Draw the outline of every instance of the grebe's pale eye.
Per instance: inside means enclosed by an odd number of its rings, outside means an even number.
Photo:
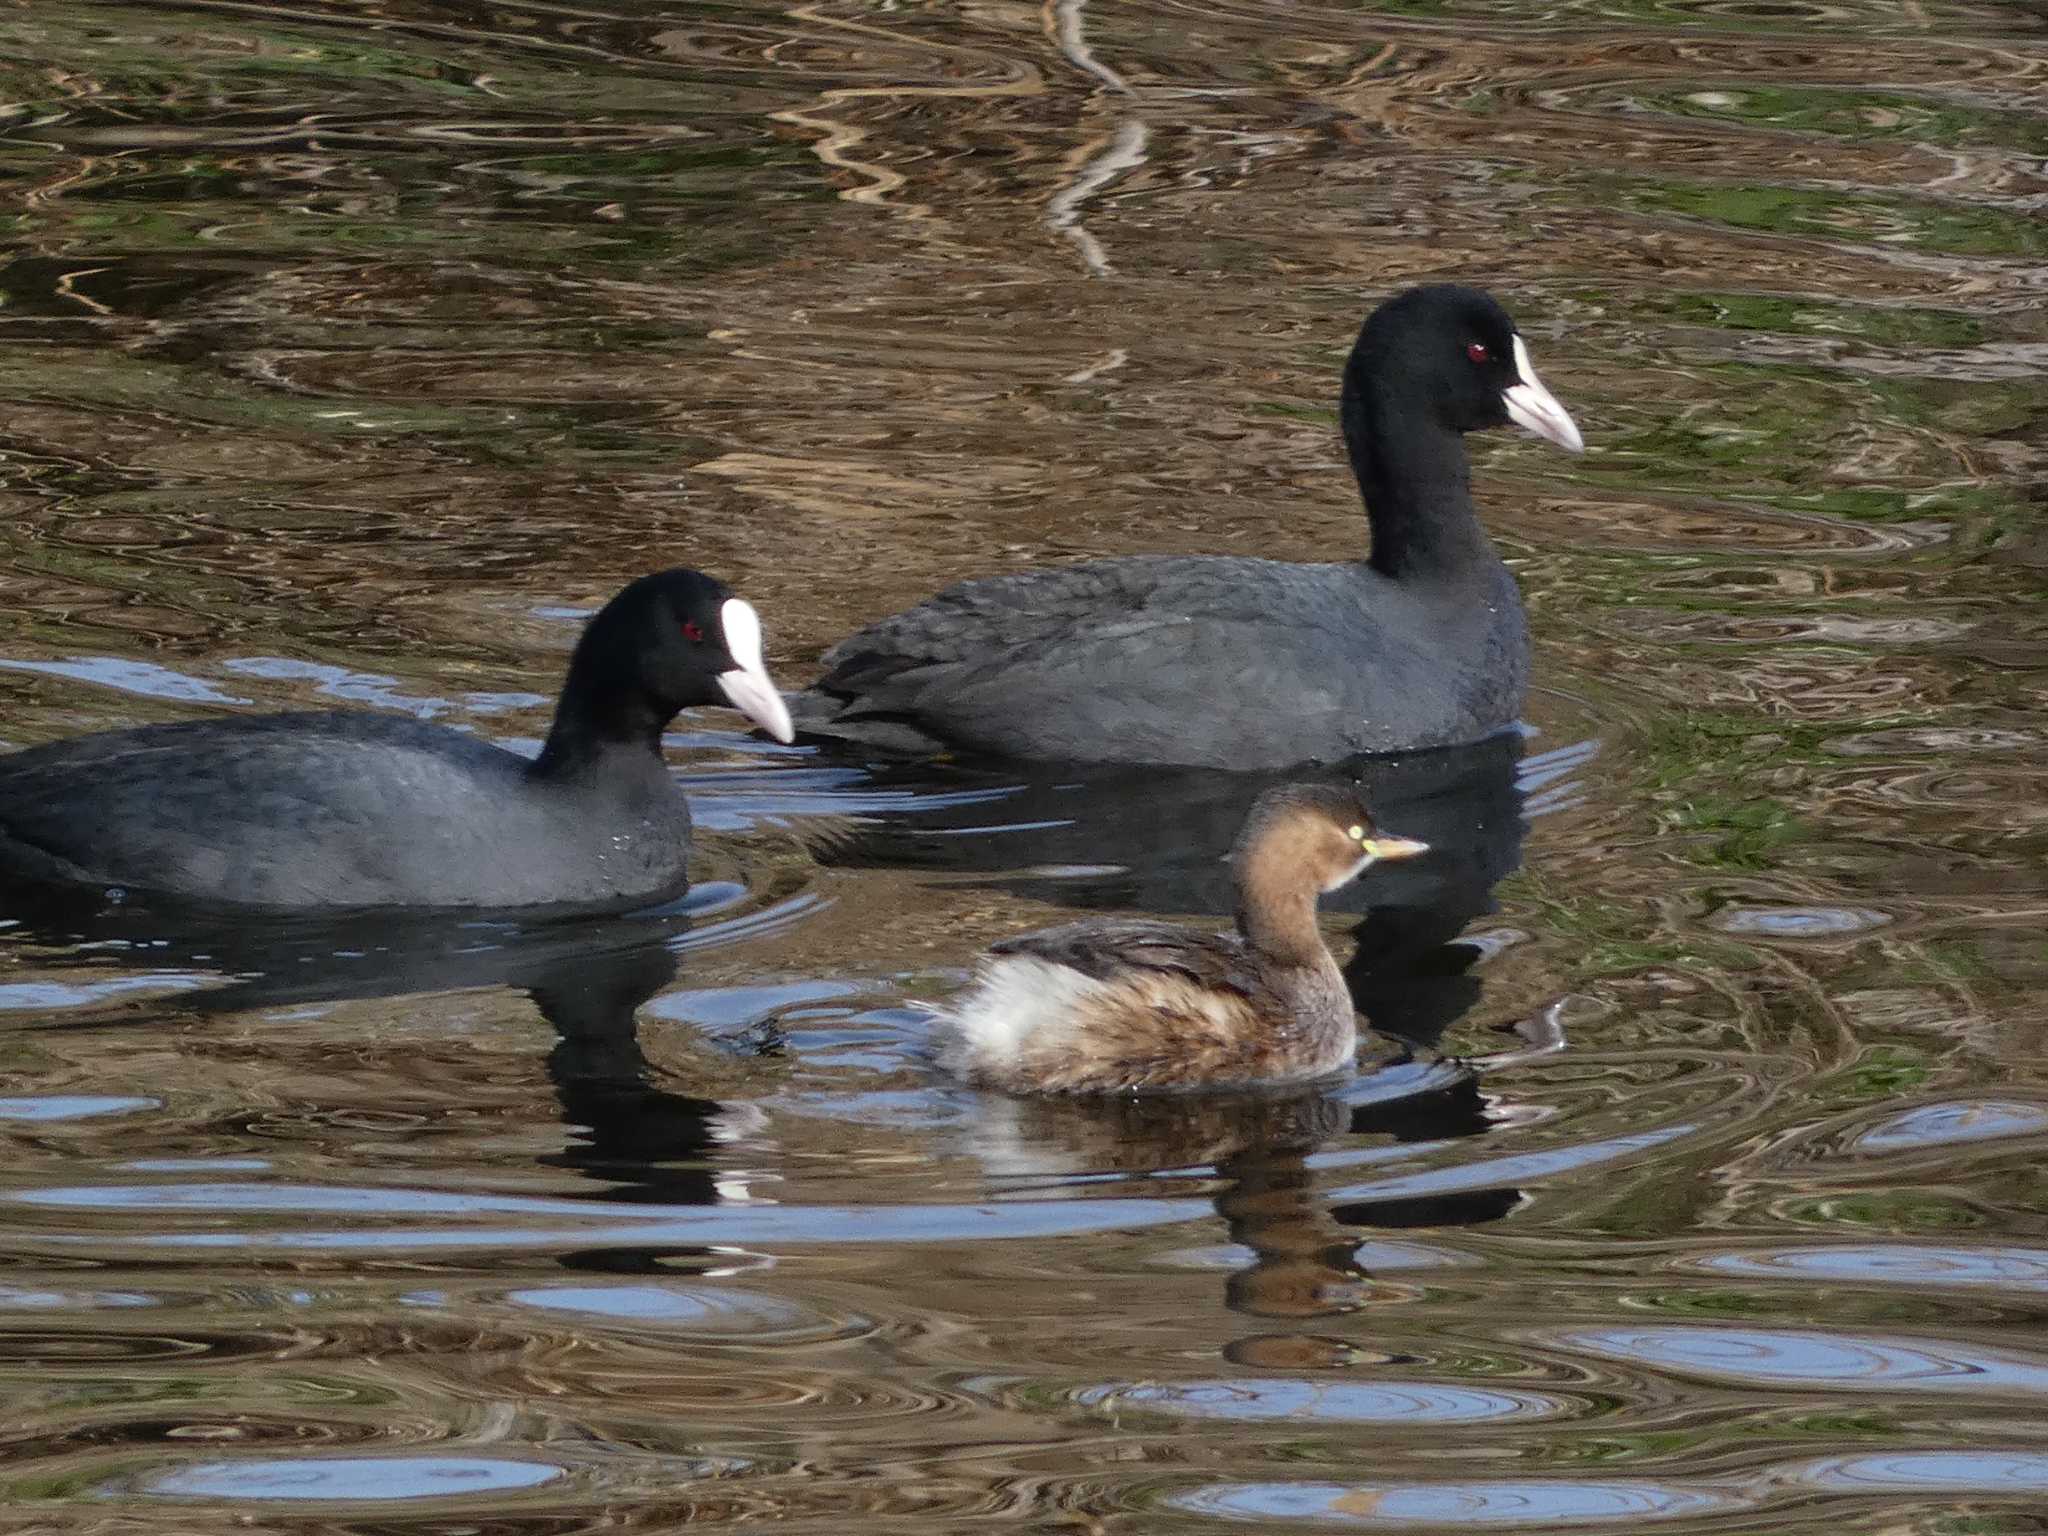
[[[1365,828],[1361,825],[1355,824],[1347,829],[1346,836],[1353,840],[1362,842],[1366,836]]]

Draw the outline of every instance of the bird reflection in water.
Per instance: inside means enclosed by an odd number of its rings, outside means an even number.
[[[1365,1347],[1360,1341],[1303,1327],[1409,1294],[1404,1286],[1369,1272],[1366,1233],[1384,1229],[1457,1228],[1498,1220],[1522,1204],[1523,1191],[1511,1185],[1331,1205],[1319,1187],[1312,1157],[1333,1143],[1383,1139],[1397,1145],[1438,1144],[1485,1135],[1497,1117],[1495,1102],[1481,1087],[1482,1077],[1559,1049],[1563,1037],[1554,1011],[1515,1027],[1521,1043],[1478,1060],[1415,1062],[1398,1046],[1384,1049],[1373,1071],[1346,1085],[1205,1095],[1011,1098],[986,1094],[987,1110],[965,1129],[968,1147],[1009,1193],[1038,1195],[1082,1179],[1100,1196],[1102,1178],[1213,1170],[1211,1198],[1230,1242],[1248,1256],[1225,1280],[1224,1304],[1243,1316],[1294,1326],[1258,1331],[1231,1342],[1224,1354],[1240,1363],[1278,1368],[1355,1363]]]
[[[192,1018],[484,988],[523,990],[556,1033],[546,1069],[573,1141],[564,1152],[541,1160],[604,1182],[591,1198],[682,1204],[717,1204],[727,1196],[710,1155],[756,1112],[661,1088],[637,1037],[638,1009],[677,978],[684,954],[797,919],[811,901],[802,897],[721,921],[716,910],[739,894],[732,886],[701,885],[676,903],[630,916],[577,918],[399,913],[298,917],[107,901],[80,891],[11,889],[0,896],[0,909],[17,921],[9,940],[49,950],[39,959],[51,967],[103,970],[110,955],[132,954],[157,973],[183,972],[199,984],[150,1001],[142,1013],[128,1006],[72,1016],[63,1028],[109,1028],[127,1021],[158,1026],[166,1016]]]

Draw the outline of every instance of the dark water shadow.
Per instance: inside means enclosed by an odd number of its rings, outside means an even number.
[[[869,793],[902,795],[894,811],[863,815],[812,837],[814,855],[827,866],[911,868],[1066,906],[1226,916],[1236,899],[1226,857],[1253,802],[1272,785],[1293,782],[1356,782],[1380,827],[1431,844],[1427,858],[1382,867],[1324,900],[1325,908],[1355,914],[1356,951],[1346,968],[1355,1002],[1375,1030],[1431,1046],[1481,995],[1471,970],[1481,951],[1457,940],[1473,919],[1494,911],[1493,888],[1519,866],[1525,830],[1521,735],[1504,733],[1464,747],[1389,756],[1365,756],[1325,767],[1246,775],[1189,769],[1083,770],[1000,763],[869,763]]]
[[[499,986],[530,989],[564,961],[664,945],[687,946],[689,935],[742,894],[731,885],[699,886],[666,906],[620,918],[544,918],[518,914],[416,912],[316,914],[241,912],[144,899],[108,899],[92,890],[11,885],[0,892],[0,915],[11,920],[8,941],[38,947],[37,963],[52,970],[100,971],[114,964],[160,973],[180,972],[190,986],[154,1004],[192,1015],[220,1015],[275,1008]],[[107,1019],[81,1020],[97,1028]]]
[[[490,988],[525,992],[557,1035],[546,1065],[572,1145],[542,1163],[573,1169],[607,1185],[595,1198],[715,1205],[721,1199],[703,1155],[715,1146],[729,1106],[661,1088],[637,1038],[637,1010],[675,980],[687,955],[800,917],[809,897],[751,910],[740,887],[711,882],[660,908],[620,917],[549,920],[517,915],[357,914],[321,918],[237,913],[104,900],[94,892],[14,888],[0,895],[0,911],[14,920],[6,938],[48,950],[36,957],[44,968],[105,971],[111,958],[194,983],[184,990],[150,998],[141,1014],[125,1003],[42,1027],[100,1029],[331,1003]]]

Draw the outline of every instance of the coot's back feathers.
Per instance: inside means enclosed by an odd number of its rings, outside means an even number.
[[[1407,291],[1369,317],[1346,369],[1340,419],[1374,533],[1370,561],[1343,565],[1296,564],[1238,557],[1131,557],[966,582],[855,634],[825,654],[826,673],[797,707],[806,731],[896,747],[954,746],[1021,758],[1258,769],[1475,740],[1514,723],[1527,688],[1527,633],[1518,589],[1477,522],[1461,433],[1514,421],[1574,449],[1577,428],[1536,378],[1524,344],[1500,306],[1478,290],[1441,286]]]
[[[833,647],[813,694],[796,702],[800,724],[821,734],[877,740],[889,728],[893,744],[961,747],[1006,756],[1095,763],[1168,764],[1247,770],[1475,740],[1514,719],[1528,670],[1519,599],[1505,567],[1483,572],[1456,605],[1443,606],[1360,564],[1306,564],[1226,557],[1136,557],[962,583]]]
[[[757,725],[788,740],[789,720],[759,661],[758,623],[750,607],[698,572],[672,571],[632,584],[590,622],[572,660],[546,750],[533,762],[472,736],[412,719],[364,712],[294,713],[185,722],[91,735],[0,756],[0,873],[19,879],[82,882],[214,903],[272,907],[616,907],[662,898],[687,883],[689,810],[660,757],[660,731],[682,706],[741,703]]]
[[[61,742],[34,750],[31,764],[0,757],[0,864],[20,876],[96,883],[244,905],[298,907],[528,905],[592,899],[590,873],[532,853],[588,842],[578,829],[608,808],[596,794],[533,795],[525,760],[485,742],[411,719],[335,711],[170,724]],[[674,885],[688,846],[688,819],[664,803],[669,786],[650,775],[638,805],[617,797],[621,834],[605,833],[608,885],[631,897],[656,896]]]

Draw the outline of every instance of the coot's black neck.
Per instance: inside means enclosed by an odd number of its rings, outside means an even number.
[[[661,735],[679,708],[651,698],[630,665],[622,663],[617,653],[625,636],[613,634],[603,615],[583,635],[573,655],[548,738],[530,776],[543,781],[644,780],[654,773],[666,777],[661,754]]]
[[[1457,581],[1491,571],[1499,562],[1470,498],[1470,466],[1462,435],[1431,418],[1425,407],[1370,377],[1359,354],[1354,352],[1345,371],[1339,416],[1350,459],[1365,503],[1372,537],[1369,565],[1394,580]]]

